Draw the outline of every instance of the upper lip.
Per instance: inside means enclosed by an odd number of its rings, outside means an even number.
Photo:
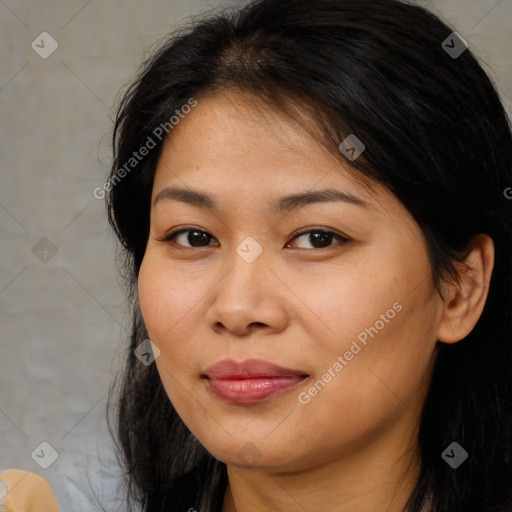
[[[221,379],[230,380],[268,377],[307,376],[303,371],[286,368],[276,365],[267,361],[256,359],[249,359],[241,362],[237,362],[231,359],[224,359],[211,366],[205,371],[203,376],[213,379]]]

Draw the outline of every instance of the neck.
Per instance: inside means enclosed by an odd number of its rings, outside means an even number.
[[[412,492],[418,477],[420,466],[419,450],[415,438],[388,436],[388,439],[380,439],[364,449],[310,469],[293,472],[266,471],[261,469],[237,467],[228,464],[228,483],[225,494],[222,512],[301,512],[308,510],[328,510],[332,512],[401,512]]]

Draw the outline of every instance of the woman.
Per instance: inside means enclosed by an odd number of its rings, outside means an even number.
[[[114,132],[114,163],[106,185],[109,219],[124,249],[126,276],[133,313],[133,330],[117,408],[117,435],[126,469],[131,503],[145,511],[173,510],[237,512],[281,511],[500,512],[512,510],[512,269],[512,203],[503,192],[512,185],[512,140],[509,122],[494,87],[461,37],[424,8],[393,0],[258,0],[235,13],[207,18],[164,42],[123,97]]]

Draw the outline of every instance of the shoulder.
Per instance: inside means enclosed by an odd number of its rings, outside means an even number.
[[[0,473],[0,511],[11,512],[59,512],[59,507],[51,488],[44,478],[36,474],[29,471],[16,469],[9,469]]]

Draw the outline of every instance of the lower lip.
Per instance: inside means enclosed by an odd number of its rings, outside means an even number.
[[[294,388],[299,384],[304,381],[306,377],[298,376],[264,377],[241,379],[207,379],[208,387],[211,392],[219,398],[227,402],[241,404],[248,404],[255,403],[267,400],[278,394],[285,392]]]

